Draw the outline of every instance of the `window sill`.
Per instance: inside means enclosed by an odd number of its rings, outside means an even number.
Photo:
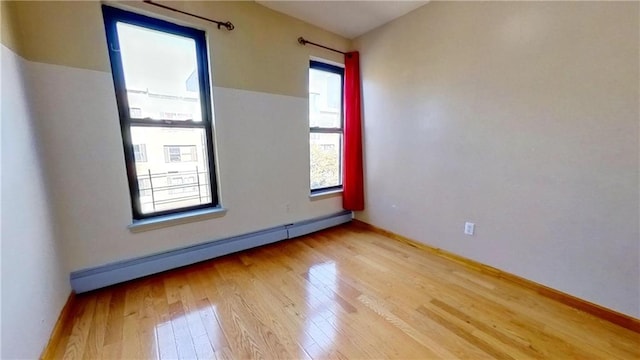
[[[313,201],[318,200],[334,197],[341,196],[344,190],[340,189],[332,189],[334,190],[330,190],[318,192],[310,194],[309,198]]]
[[[219,207],[211,208],[195,210],[177,214],[166,215],[142,220],[135,220],[128,227],[131,232],[135,233],[158,229],[193,222],[200,221],[212,218],[222,217],[226,214],[227,209]]]

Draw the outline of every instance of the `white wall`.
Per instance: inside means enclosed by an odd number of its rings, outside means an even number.
[[[1,155],[2,177],[1,240],[2,306],[1,310],[2,346],[1,358],[6,359],[34,359],[40,356],[62,307],[70,292],[68,273],[61,264],[60,251],[56,243],[50,209],[50,205],[39,157],[40,147],[36,137],[36,129],[27,99],[28,93],[24,74],[25,61],[3,45],[0,45],[1,57]]]
[[[217,87],[213,89],[214,100],[216,155],[221,203],[229,212],[223,217],[139,233],[131,233],[127,228],[132,219],[121,137],[111,74],[105,72],[32,62],[28,65],[34,87],[31,102],[42,127],[43,160],[49,175],[56,215],[68,270],[76,270],[254,231],[339,212],[342,208],[340,196],[315,201],[309,200],[309,167],[307,98]]]
[[[507,271],[636,317],[640,317],[639,145],[639,2],[433,2],[354,41],[361,53],[364,105],[367,210],[356,216],[369,223]],[[462,234],[464,221],[476,222],[476,233],[472,238]]]

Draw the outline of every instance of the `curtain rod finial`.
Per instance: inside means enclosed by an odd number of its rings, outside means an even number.
[[[228,30],[230,31],[234,29],[236,27],[229,21],[225,22],[218,22],[217,25],[218,29],[221,29],[222,25],[223,26]]]

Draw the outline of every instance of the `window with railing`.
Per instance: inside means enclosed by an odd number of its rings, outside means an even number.
[[[203,31],[103,5],[103,11],[114,84],[120,119],[131,198],[133,217],[139,219],[217,206],[218,202],[213,152],[213,138],[211,100],[209,82],[207,45]]]
[[[197,167],[190,170],[165,172],[161,173],[153,173],[149,170],[146,174],[140,174],[138,177],[138,183],[140,187],[140,200],[143,211],[150,212],[155,212],[190,204],[194,202],[203,203],[210,201],[211,195],[209,189],[210,188],[207,177],[208,174]]]

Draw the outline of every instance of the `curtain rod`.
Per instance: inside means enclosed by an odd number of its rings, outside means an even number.
[[[312,42],[307,40],[302,37],[299,37],[298,39],[298,43],[300,43],[302,45],[310,44],[315,46],[323,48],[330,51],[336,52],[341,54],[346,55],[347,53],[342,51],[331,48],[317,43]]]
[[[217,28],[220,29],[224,26],[227,30],[231,31],[235,28],[233,24],[229,21],[225,22],[213,20],[208,18],[193,14],[177,9],[168,6],[153,2],[150,0],[143,0],[143,2],[152,5],[165,9],[183,14],[194,17],[217,24]]]

